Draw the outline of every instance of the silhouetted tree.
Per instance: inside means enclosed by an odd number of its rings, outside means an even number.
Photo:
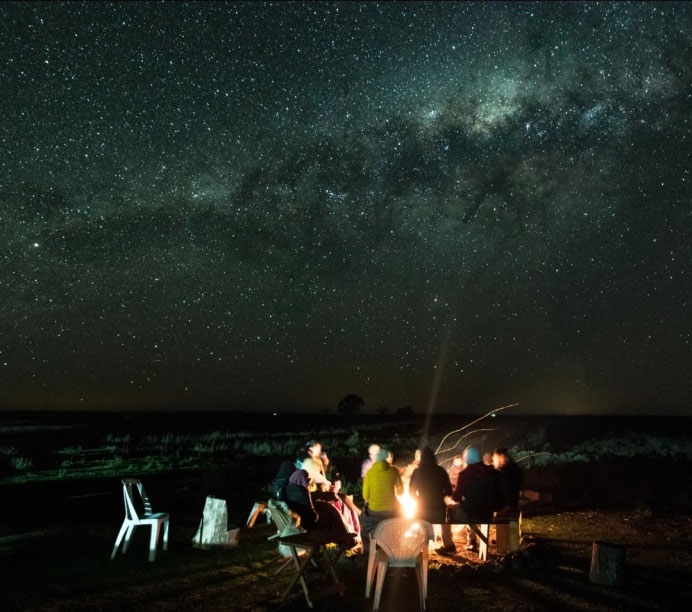
[[[390,413],[390,407],[386,406],[379,406],[378,410],[377,410],[380,415],[386,415]]]
[[[342,399],[338,404],[337,409],[339,413],[346,414],[354,414],[358,412],[363,408],[364,404],[364,400],[360,397],[354,394],[349,394]]]

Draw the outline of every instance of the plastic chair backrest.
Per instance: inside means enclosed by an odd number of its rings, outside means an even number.
[[[135,504],[135,489],[143,505],[143,516],[145,516],[153,514],[151,504],[141,481],[137,479],[122,479],[126,519],[134,521],[138,521],[140,517]]]
[[[429,522],[417,519],[388,519],[380,522],[372,532],[371,538],[376,541],[376,545],[382,549],[392,561],[403,561],[415,559],[423,550],[427,550],[428,540],[434,540],[434,532],[432,526]]]

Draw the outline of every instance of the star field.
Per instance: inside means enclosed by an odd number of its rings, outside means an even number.
[[[0,148],[0,407],[125,408],[331,409],[347,393],[361,394],[368,408],[409,405],[425,411],[437,374],[436,410],[464,412],[517,401],[528,411],[580,412],[647,411],[689,412],[692,377],[690,294],[692,206],[692,10],[684,3],[241,3],[4,3],[0,11],[0,74],[3,90]]]

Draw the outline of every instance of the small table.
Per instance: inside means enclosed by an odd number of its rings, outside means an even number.
[[[336,573],[335,566],[336,562],[352,543],[345,534],[328,530],[316,530],[314,531],[279,538],[279,543],[288,546],[291,551],[296,570],[288,586],[282,595],[281,602],[285,600],[297,582],[300,581],[308,606],[312,609],[313,603],[304,577],[304,573],[314,557],[324,559],[327,566],[327,572],[324,577],[331,576],[333,584],[316,594],[320,597],[336,593],[343,596],[345,592],[345,586],[339,579]],[[327,548],[328,544],[337,544],[337,549],[331,556]],[[301,560],[296,549],[306,549],[307,553]]]

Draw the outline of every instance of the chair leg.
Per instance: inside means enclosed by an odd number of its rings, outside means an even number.
[[[388,565],[388,561],[380,561],[377,565],[377,571],[376,586],[373,605],[373,612],[378,612],[380,602],[382,590],[384,579],[387,573]]]
[[[168,550],[169,528],[170,523],[169,519],[164,520],[163,529],[163,550],[167,551]]]
[[[153,562],[155,560],[159,531],[160,523],[151,523],[151,530],[149,552],[149,562]]]
[[[421,561],[422,569],[423,591],[423,595],[424,599],[427,599],[428,577],[428,562],[429,562],[427,554],[423,553]]]
[[[264,502],[255,502],[252,508],[246,523],[246,527],[251,528],[253,527],[259,515],[265,512],[267,504]]]
[[[290,556],[288,559],[284,561],[280,567],[274,572],[274,575],[277,575],[287,567],[293,560]],[[279,557],[282,558],[284,557]]]
[[[125,554],[129,549],[130,544],[132,535],[136,525],[130,524],[124,538],[123,548],[122,549],[122,553]]]
[[[425,588],[423,574],[423,565],[422,560],[418,560],[416,564],[415,571],[418,584],[419,598],[420,608],[423,612],[425,609]]]
[[[481,538],[479,538],[479,559],[485,561],[487,560],[487,552],[488,546],[487,542],[489,535],[489,524],[483,524],[479,526],[481,532],[485,537],[485,541]]]
[[[375,545],[371,539],[368,560],[368,564],[366,576],[366,586],[365,597],[369,598],[371,593],[377,567],[377,566]]]
[[[112,551],[111,558],[111,562],[115,558],[118,549],[122,541],[128,526],[127,522],[123,522],[116,539],[115,544]]]

